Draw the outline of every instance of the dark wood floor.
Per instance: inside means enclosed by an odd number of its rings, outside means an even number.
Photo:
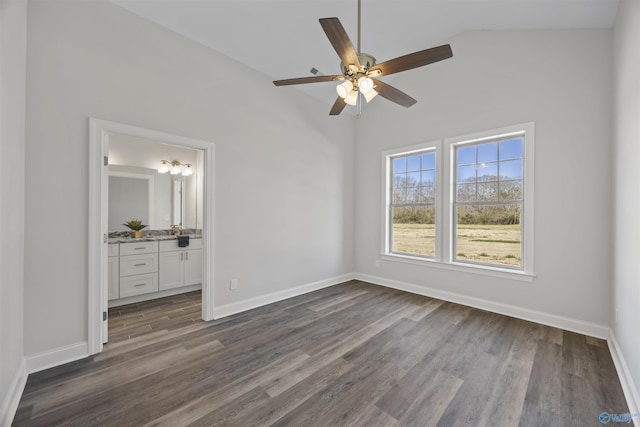
[[[112,338],[101,354],[30,376],[13,425],[17,426],[138,426],[142,425],[187,426],[446,426],[599,426],[598,414],[629,412],[605,341],[446,302],[353,281],[208,323],[197,320],[199,293],[111,311]]]

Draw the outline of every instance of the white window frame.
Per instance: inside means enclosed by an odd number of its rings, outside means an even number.
[[[382,152],[383,186],[382,190],[384,203],[382,207],[383,234],[381,248],[381,260],[398,262],[449,270],[460,271],[516,280],[531,282],[534,276],[534,180],[535,127],[533,122],[529,122],[445,139]],[[515,135],[525,135],[524,150],[523,175],[524,181],[522,219],[522,268],[517,270],[513,268],[453,261],[454,233],[453,210],[455,175],[455,146],[504,138]],[[435,148],[436,154],[436,257],[431,258],[392,253],[389,246],[390,240],[390,204],[391,200],[390,181],[390,163],[392,157]]]

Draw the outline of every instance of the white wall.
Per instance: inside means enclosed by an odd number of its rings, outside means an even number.
[[[18,402],[14,399],[21,393],[26,378],[23,365],[23,320],[24,204],[25,96],[26,52],[26,25],[27,9],[25,1],[15,0],[1,0],[0,5],[0,237],[0,311],[0,425],[9,425]]]
[[[603,332],[609,324],[610,300],[611,148],[610,108],[611,104],[611,32],[603,30],[579,31],[529,31],[469,32],[450,39],[454,58],[400,75],[391,84],[416,98],[419,102],[408,110],[378,98],[364,113],[357,125],[356,152],[356,271],[381,278],[485,300],[534,312],[540,312],[601,326]],[[383,150],[512,125],[535,121],[535,280],[529,283],[381,260],[379,269],[374,265],[381,252],[382,223],[381,154]]]
[[[215,185],[215,305],[231,303],[352,272],[353,262],[353,178],[350,171],[353,163],[353,117],[328,118],[327,106],[301,95],[290,88],[275,88],[267,77],[104,1],[34,1],[29,4],[28,26],[27,175],[25,272],[25,353],[31,355],[87,340],[88,116],[215,142],[216,146]],[[239,278],[239,290],[228,291],[229,279]]]
[[[638,392],[640,385],[640,340],[638,336],[638,328],[640,324],[640,226],[637,215],[640,210],[640,170],[637,165],[640,158],[640,53],[638,49],[640,42],[640,2],[636,1],[622,0],[620,4],[614,31],[614,109],[613,126],[615,149],[615,156],[613,160],[615,201],[613,266],[614,270],[611,325],[635,387],[635,408],[631,408],[632,412],[640,412],[640,396]]]

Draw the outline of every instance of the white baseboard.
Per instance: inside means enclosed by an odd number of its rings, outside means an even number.
[[[216,307],[213,310],[213,318],[217,319],[235,314],[269,304],[311,292],[317,290],[336,285],[353,279],[354,275],[350,273],[331,278],[272,293],[229,304]]]
[[[609,348],[616,370],[618,374],[629,409],[630,414],[640,414],[640,393],[631,375],[627,364],[616,338],[612,330],[611,329],[607,340]],[[640,427],[640,415],[632,417],[635,426]]]
[[[13,421],[27,381],[27,372],[24,360],[23,360],[18,369],[9,389],[7,394],[4,398],[0,410],[0,426],[5,427],[10,427]]]
[[[399,290],[452,302],[489,311],[566,330],[602,339],[607,339],[609,332],[609,328],[605,326],[528,309],[445,291],[380,277],[356,273],[355,279]]]
[[[155,292],[119,299],[110,300],[107,307],[111,308],[140,302],[152,300],[180,294],[203,289],[201,284],[187,286]]]
[[[88,342],[84,341],[79,343],[73,344],[55,349],[31,355],[25,357],[26,371],[30,374],[84,358],[89,356],[88,351]]]

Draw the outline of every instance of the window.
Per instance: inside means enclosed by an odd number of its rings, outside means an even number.
[[[522,259],[522,227],[523,154],[524,136],[519,135],[501,138],[493,141],[465,143],[454,146],[455,191],[452,211],[455,234],[453,260],[459,261],[520,268]]]
[[[385,259],[502,276],[533,277],[533,124],[531,123],[390,151],[382,154],[385,171],[385,235],[383,253]]]
[[[408,154],[398,155],[391,158],[390,182],[391,186],[390,221],[391,221],[390,248],[392,253],[404,253],[430,257],[435,257],[436,175],[436,154],[435,149],[428,149]]]

